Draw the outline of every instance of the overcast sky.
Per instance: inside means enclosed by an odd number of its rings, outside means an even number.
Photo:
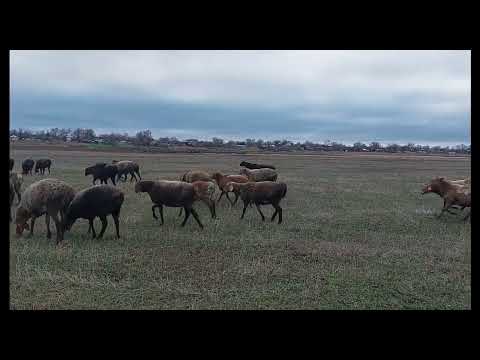
[[[53,127],[92,127],[97,133],[112,132],[129,132],[132,136],[137,130],[150,129],[155,137],[176,136],[181,139],[192,138],[210,139],[214,136],[237,140],[251,138],[323,141],[330,140],[346,143],[378,141],[382,143],[414,143],[451,145],[470,142],[471,51],[247,51],[10,51],[10,74],[11,128],[47,129]]]

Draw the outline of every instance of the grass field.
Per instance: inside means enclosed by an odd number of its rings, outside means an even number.
[[[240,220],[242,206],[239,202],[232,210],[224,198],[217,209],[218,219],[212,220],[205,204],[195,204],[205,228],[201,231],[192,216],[183,229],[177,209],[165,208],[165,226],[152,218],[150,200],[147,194],[136,194],[130,182],[119,184],[125,195],[120,224],[121,240],[115,238],[112,217],[102,240],[92,240],[86,234],[89,222],[79,219],[65,238],[65,246],[56,247],[54,238],[47,240],[44,217],[36,222],[34,238],[15,238],[14,225],[10,225],[10,304],[14,309],[471,309],[471,225],[448,213],[442,220],[434,218],[442,206],[441,198],[433,194],[421,196],[421,185],[437,174],[458,179],[470,175],[470,158],[358,155],[316,156],[261,155],[255,156],[174,154],[170,155],[126,154],[86,151],[24,150],[16,149],[11,152],[17,172],[24,157],[49,157],[54,160],[51,176],[65,181],[79,190],[91,185],[91,177],[84,177],[84,167],[99,161],[130,159],[139,162],[143,179],[178,179],[187,169],[219,170],[226,173],[237,173],[242,160],[274,163],[278,167],[279,180],[288,184],[287,196],[282,202],[284,221],[281,225],[268,221],[273,209],[270,205],[262,208],[268,220],[263,223],[255,208],[248,209],[244,220]],[[42,177],[25,177],[25,186]],[[97,233],[101,225],[98,218],[95,223]]]

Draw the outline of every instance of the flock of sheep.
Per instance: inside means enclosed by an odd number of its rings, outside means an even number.
[[[181,226],[185,225],[191,214],[201,228],[204,228],[193,206],[195,202],[202,201],[209,207],[212,218],[216,218],[214,194],[217,186],[221,190],[217,202],[225,195],[232,206],[241,198],[244,205],[241,219],[243,219],[248,206],[254,203],[264,222],[265,218],[261,210],[260,205],[272,205],[275,209],[271,222],[278,216],[278,224],[282,223],[282,210],[280,203],[287,193],[287,184],[277,181],[278,175],[274,166],[244,162],[239,165],[243,166],[238,175],[225,175],[219,172],[209,174],[203,171],[187,171],[179,181],[161,180],[142,180],[138,164],[132,161],[119,161],[113,160],[111,164],[98,163],[85,169],[85,176],[93,175],[93,186],[77,192],[69,185],[63,181],[51,178],[43,179],[33,183],[20,193],[24,175],[30,174],[35,162],[31,159],[24,160],[22,164],[22,174],[13,173],[14,160],[10,158],[10,208],[16,193],[18,198],[15,220],[17,237],[29,229],[32,236],[36,218],[46,215],[47,238],[51,238],[50,217],[55,221],[57,245],[63,240],[65,231],[69,231],[77,219],[81,218],[89,220],[88,233],[92,232],[92,237],[97,238],[93,222],[96,217],[100,218],[103,225],[98,238],[102,237],[108,224],[107,216],[111,215],[114,220],[117,238],[120,238],[119,227],[120,211],[125,197],[122,191],[116,187],[116,181],[127,181],[127,174],[131,176],[130,181],[136,180],[135,193],[148,193],[153,204],[152,213],[154,218],[158,219],[155,209],[159,208],[160,218],[163,225],[163,207],[180,207],[179,217],[185,209],[185,216]],[[41,159],[36,161],[35,174],[39,171],[43,174],[47,168],[50,174],[51,159]],[[232,193],[236,196],[233,202],[228,193]],[[109,178],[114,186],[106,184]],[[100,185],[94,184],[100,179]],[[10,222],[12,217],[10,211]]]
[[[191,214],[202,229],[203,225],[193,206],[194,202],[201,201],[207,205],[210,211],[212,218],[216,218],[214,195],[218,186],[220,193],[217,203],[225,196],[233,207],[240,197],[244,205],[241,217],[243,219],[248,206],[255,205],[264,222],[265,218],[261,210],[260,205],[272,205],[275,209],[271,222],[278,216],[278,224],[282,223],[282,210],[280,203],[287,193],[287,184],[277,181],[278,175],[274,166],[244,162],[240,164],[242,168],[239,174],[227,175],[217,172],[210,174],[204,171],[187,171],[179,181],[159,180],[142,180],[138,164],[132,161],[119,161],[113,160],[111,164],[98,163],[85,169],[85,176],[93,175],[93,186],[77,192],[68,184],[60,180],[48,178],[35,182],[20,193],[24,175],[31,174],[35,163],[35,173],[45,174],[45,168],[50,172],[51,159],[40,159],[35,162],[31,159],[24,160],[22,164],[22,174],[13,173],[14,160],[10,158],[10,208],[16,194],[18,199],[15,221],[18,237],[27,229],[33,235],[35,218],[46,215],[47,237],[51,239],[50,216],[55,222],[58,243],[63,240],[65,231],[69,231],[77,219],[81,218],[89,220],[88,233],[92,232],[93,239],[96,235],[93,220],[98,216],[103,224],[98,238],[102,237],[108,224],[106,216],[111,215],[114,220],[117,238],[120,238],[119,229],[119,215],[125,197],[122,191],[115,187],[118,180],[127,181],[127,174],[131,176],[130,181],[136,180],[135,193],[148,193],[153,204],[152,211],[153,218],[158,219],[155,209],[159,210],[161,223],[164,224],[163,207],[180,207],[179,217],[185,209],[185,216],[181,226],[184,226]],[[462,210],[471,207],[471,178],[460,180],[448,180],[442,177],[436,177],[423,187],[422,194],[436,193],[445,201],[439,217],[445,212],[456,214],[450,210],[456,208]],[[234,201],[229,196],[230,192],[235,195]],[[470,219],[470,211],[463,219]],[[109,178],[114,186],[106,184]],[[101,185],[94,185],[98,179]],[[26,223],[31,219],[30,226]],[[10,222],[12,218],[10,209]]]

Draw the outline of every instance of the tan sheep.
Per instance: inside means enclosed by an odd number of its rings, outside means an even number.
[[[23,176],[20,174],[14,172],[10,172],[10,179],[14,188],[15,193],[17,194],[18,202],[19,204],[21,200],[21,187],[23,183]]]
[[[16,232],[17,236],[21,235],[25,229],[29,229],[27,222],[31,217],[30,236],[33,234],[35,219],[45,214],[46,216],[47,234],[47,238],[52,238],[49,225],[51,216],[55,223],[57,235],[57,244],[63,240],[63,228],[64,218],[68,207],[75,195],[74,189],[64,182],[56,179],[44,179],[34,183],[27,187],[23,194],[22,198],[16,212]],[[59,212],[61,220],[57,217]]]
[[[246,176],[250,182],[271,181],[276,181],[278,176],[277,172],[275,170],[267,168],[257,169],[255,169],[251,170],[246,168],[242,168],[239,173],[242,175]]]

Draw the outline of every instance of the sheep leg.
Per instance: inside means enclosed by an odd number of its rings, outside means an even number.
[[[234,193],[235,195],[235,199],[232,205],[232,207],[235,205],[238,200],[239,196],[239,194],[238,193]]]
[[[50,239],[51,238],[50,223],[50,216],[47,212],[45,219],[47,230],[47,239]]]
[[[220,200],[225,193],[223,190],[222,191],[218,199],[217,198],[217,202],[218,204]]]
[[[155,208],[160,207],[156,204],[152,206],[152,212],[154,219],[158,220],[158,216],[157,218],[155,211]]]
[[[249,203],[248,202],[244,202],[244,207],[242,212],[241,219],[243,219],[247,208]]]
[[[119,213],[112,213],[112,216],[114,220],[116,231],[117,239],[120,239],[119,228]]]
[[[281,224],[282,222],[282,215],[283,211],[281,207],[277,204],[276,206],[275,204],[276,212],[278,212],[279,220],[278,219],[278,224]]]
[[[191,208],[191,212],[193,216],[197,222],[201,229],[205,228],[204,227],[200,221],[200,220],[196,211],[194,208]]]
[[[259,204],[255,204],[257,209],[260,214],[262,218],[262,221],[265,221],[265,217],[264,215],[261,211],[260,206]]]
[[[449,201],[450,202],[445,202],[445,204],[440,213],[437,217],[438,218],[440,218],[446,210],[447,212],[450,207],[451,207],[452,203]]]
[[[233,205],[233,203],[229,196],[229,193],[227,192],[225,193],[228,200],[231,205],[232,207]]]
[[[189,217],[191,212],[190,208],[184,207],[185,211],[185,216],[184,220],[181,225],[183,227],[185,226],[186,222],[187,221]]]
[[[275,212],[273,214],[271,218],[271,222],[273,222],[278,213],[278,212],[277,208],[273,207],[275,208]]]
[[[56,241],[58,245],[63,239],[63,235],[62,226],[58,218],[58,214],[53,212],[52,217],[55,223],[56,229]]]
[[[50,173],[50,167],[48,167],[49,175]]]
[[[163,205],[159,205],[160,214],[161,220],[161,225],[165,224],[164,223],[163,210]]]
[[[114,186],[116,186],[115,180],[115,176],[113,176],[110,178]]]
[[[34,216],[32,216],[30,227],[30,232],[29,237],[33,236],[34,226],[36,217]]]
[[[463,217],[463,221],[465,221],[470,218],[471,212],[472,211],[469,211],[466,216]]]
[[[102,228],[100,233],[98,237],[98,239],[100,239],[102,238],[108,224],[108,222],[106,216],[102,216],[101,218],[100,216],[100,219],[102,223]]]
[[[138,171],[135,172],[137,173],[140,180],[141,180],[140,172]]]
[[[89,226],[87,234],[91,233],[90,232],[91,229],[92,231],[92,239],[95,239],[96,238],[96,234],[94,226],[94,219],[92,218],[93,219],[89,219]]]

